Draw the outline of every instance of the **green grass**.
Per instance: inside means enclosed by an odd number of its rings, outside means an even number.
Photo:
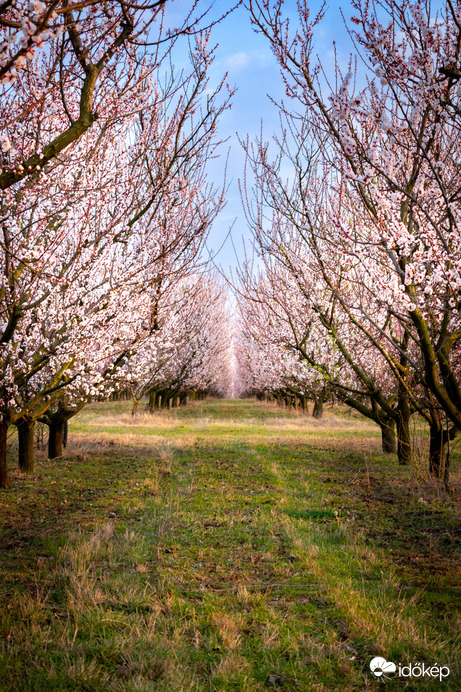
[[[401,664],[422,662],[450,666],[451,674],[445,682],[385,680],[386,689],[460,690],[461,539],[459,529],[459,454],[454,449],[453,495],[426,477],[424,469],[399,467],[394,457],[380,454],[378,430],[362,419],[328,412],[323,421],[253,401],[210,401],[151,416],[141,409],[132,417],[127,401],[91,405],[71,422],[69,447],[64,458],[50,463],[41,453],[35,477],[21,476],[11,457],[12,489],[0,493],[0,518],[3,524],[0,593],[0,690],[12,690],[159,690],[164,691],[353,690],[382,689],[383,682],[371,675],[368,662],[377,654]]]

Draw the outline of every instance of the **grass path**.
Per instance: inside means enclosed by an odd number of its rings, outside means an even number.
[[[3,522],[0,600],[0,690],[161,690],[167,692],[289,690],[364,690],[384,687],[369,671],[369,661],[377,654],[397,662],[449,665],[451,672],[447,681],[385,681],[386,689],[460,690],[459,650],[461,625],[459,501],[449,499],[413,471],[380,454],[376,429],[359,419],[329,415],[321,422],[252,401],[207,401],[174,412],[130,415],[128,403],[93,405],[73,422],[68,457],[56,462],[41,461],[35,478],[24,477],[12,469],[14,489],[0,494],[0,516]]]

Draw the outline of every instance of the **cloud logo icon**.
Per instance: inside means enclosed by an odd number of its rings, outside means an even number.
[[[370,668],[373,673],[376,677],[380,677],[389,673],[396,673],[396,665],[392,662],[388,661],[381,657],[376,657],[371,660],[370,664]]]

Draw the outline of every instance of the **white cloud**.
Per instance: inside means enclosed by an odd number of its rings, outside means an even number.
[[[241,51],[228,56],[225,60],[225,65],[227,69],[234,71],[238,71],[243,69],[250,63],[250,57],[245,51]]]

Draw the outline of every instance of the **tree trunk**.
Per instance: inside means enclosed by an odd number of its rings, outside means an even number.
[[[409,404],[407,389],[409,379],[408,364],[408,359],[406,353],[409,341],[409,334],[406,329],[401,342],[402,350],[400,358],[400,365],[402,369],[402,374],[398,382],[397,426],[398,444],[398,460],[401,465],[407,465],[411,463],[412,457],[411,443],[409,423],[411,412]]]
[[[34,473],[34,441],[35,421],[25,418],[21,418],[16,423],[18,434],[18,444],[19,448],[18,457],[19,467],[21,471],[28,473]]]
[[[6,456],[7,448],[7,434],[9,425],[5,421],[0,421],[0,488],[6,489],[10,488],[10,483],[8,475],[7,460]]]
[[[66,420],[63,425],[63,447],[66,448],[67,448],[68,440],[68,420]]]
[[[313,414],[312,412],[313,417],[317,419],[321,419],[323,415],[323,401],[320,399],[314,401]]]
[[[411,447],[411,442],[409,422],[410,418],[409,411],[405,405],[399,411],[399,415],[397,421],[398,449],[397,450],[399,463],[402,465],[406,465],[410,464],[412,458]]]
[[[63,452],[64,424],[66,422],[59,418],[58,420],[49,423],[48,455],[48,459],[54,459],[62,456]]]
[[[438,478],[441,478],[443,473],[443,462],[446,442],[446,438],[442,426],[439,424],[430,425],[429,465],[429,470],[432,475]]]
[[[384,421],[380,422],[380,425],[382,437],[382,449],[383,453],[395,453],[396,449],[395,422],[392,418],[386,418]]]
[[[153,413],[156,403],[156,391],[154,390],[150,390],[149,393],[149,405],[148,405],[150,413]]]
[[[450,440],[455,438],[451,438],[450,435],[447,435],[447,443],[448,445],[445,460],[443,478],[446,491],[449,492],[450,469],[451,459],[451,455]]]

